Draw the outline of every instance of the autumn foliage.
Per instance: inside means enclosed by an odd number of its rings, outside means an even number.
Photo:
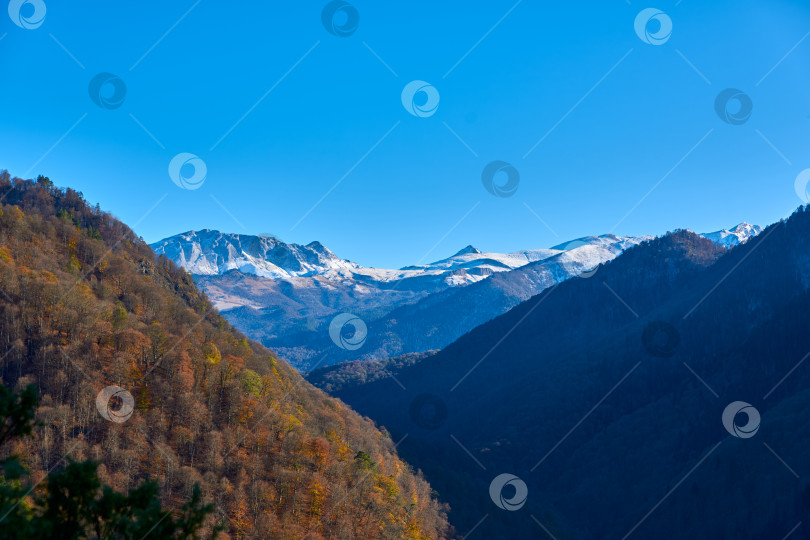
[[[231,538],[444,538],[450,535],[443,506],[432,497],[429,485],[397,457],[392,440],[339,401],[325,396],[262,346],[245,338],[222,318],[186,272],[164,258],[156,259],[150,248],[125,225],[98,208],[89,206],[78,191],[56,189],[46,177],[27,182],[0,172],[0,377],[6,387],[19,389],[31,383],[37,385],[40,405],[33,439],[20,440],[12,450],[23,456],[33,482],[64,465],[64,458],[97,461],[100,480],[121,492],[129,492],[146,479],[158,480],[163,505],[176,508],[200,485],[203,501],[217,507],[207,528],[222,520]],[[105,420],[96,409],[96,395],[109,384],[129,390],[135,401],[135,414],[122,424]]]

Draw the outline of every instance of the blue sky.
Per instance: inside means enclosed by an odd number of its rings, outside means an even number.
[[[46,0],[47,13],[40,27],[27,30],[0,16],[0,166],[19,176],[49,175],[58,185],[74,187],[128,223],[149,242],[190,229],[212,228],[241,233],[271,233],[290,243],[319,240],[341,256],[366,265],[394,267],[444,258],[469,243],[491,252],[546,247],[586,234],[658,234],[682,226],[705,232],[747,221],[764,225],[784,217],[802,202],[794,191],[794,178],[810,165],[810,38],[810,4],[798,1],[679,1],[519,2],[351,2],[360,17],[356,32],[344,38],[329,33],[321,22],[325,2],[241,2],[232,6],[211,0],[71,3]],[[180,152],[198,155],[208,169],[203,185],[192,191],[176,186],[168,175],[169,162]],[[672,20],[672,35],[661,46],[645,43],[633,29],[637,13],[650,6],[661,10]],[[754,103],[751,118],[739,126],[723,122],[715,111],[715,97],[728,87],[742,90]],[[429,82],[441,97],[434,115],[418,118],[402,107],[401,92],[414,79]],[[495,197],[482,186],[481,171],[496,159],[513,165],[521,179],[512,197]],[[127,87],[121,107],[105,110],[90,99],[87,85],[100,72],[115,74]],[[23,17],[31,17],[35,6],[23,5]],[[656,21],[646,27],[655,35]]]

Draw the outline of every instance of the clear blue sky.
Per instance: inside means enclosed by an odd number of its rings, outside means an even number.
[[[493,252],[545,247],[589,233],[658,234],[681,226],[705,232],[747,221],[765,225],[789,214],[801,202],[794,190],[794,178],[810,165],[810,38],[810,5],[805,1],[596,1],[386,2],[352,1],[359,15],[358,29],[350,37],[334,37],[321,24],[323,2],[212,1],[70,2],[47,0],[47,15],[38,29],[19,29],[5,13],[0,19],[0,166],[19,176],[49,175],[58,185],[71,186],[133,226],[149,242],[190,229],[212,228],[240,233],[274,233],[287,242],[321,241],[341,256],[368,265],[390,267],[443,258],[469,243]],[[207,164],[207,178],[198,190],[183,190],[169,180],[168,163],[181,152],[196,154]],[[651,5],[667,13],[674,27],[669,41],[661,45],[646,44],[634,32],[635,15]],[[714,97],[729,86],[746,92],[754,103],[751,118],[741,126],[724,123],[715,112]],[[480,172],[495,159],[511,163],[521,175],[515,196],[498,199],[483,188]],[[412,80],[428,81],[439,91],[440,103],[434,115],[422,118],[409,114],[401,103],[401,90]],[[88,83],[100,71],[118,75],[128,88],[123,105],[109,111],[89,98]],[[302,217],[334,186],[333,190],[301,221]]]

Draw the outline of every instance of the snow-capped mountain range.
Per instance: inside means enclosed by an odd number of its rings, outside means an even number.
[[[191,231],[167,238],[151,245],[156,253],[165,255],[192,274],[202,276],[220,275],[235,270],[245,274],[272,279],[310,278],[317,275],[333,280],[357,279],[361,281],[392,282],[423,276],[440,276],[446,280],[448,285],[461,285],[478,281],[494,272],[510,270],[534,261],[543,259],[556,253],[554,249],[521,251],[513,253],[484,253],[469,245],[451,257],[430,264],[409,266],[397,270],[364,267],[356,263],[339,258],[319,242],[313,242],[304,246],[284,243],[272,237],[233,234],[207,229],[200,231]]]
[[[362,281],[393,282],[426,276],[439,276],[450,286],[464,285],[478,281],[494,273],[512,270],[533,262],[546,259],[563,251],[575,251],[582,256],[594,250],[577,248],[589,246],[616,246],[625,249],[651,237],[647,236],[623,237],[608,235],[581,238],[546,249],[527,250],[508,253],[482,252],[470,244],[450,257],[428,264],[407,266],[397,270],[365,267],[341,258],[317,241],[304,245],[285,243],[273,237],[227,233],[209,229],[199,231],[190,231],[167,238],[150,245],[158,255],[165,255],[193,275],[204,276],[221,275],[235,269],[243,274],[272,279],[310,278],[317,275],[336,280],[355,279]],[[701,235],[725,247],[732,247],[744,242],[763,231],[760,226],[741,223],[735,227]],[[594,266],[604,261],[596,256]]]
[[[285,243],[273,237],[224,233],[209,229],[178,234],[150,245],[157,254],[166,256],[191,273],[225,317],[246,334],[279,351],[295,366],[304,369],[310,366],[312,358],[331,346],[326,328],[333,317],[342,312],[354,312],[367,323],[379,327],[376,345],[364,348],[362,358],[375,358],[439,347],[533,295],[554,284],[578,275],[585,275],[629,248],[652,238],[648,236],[620,237],[611,234],[585,237],[548,248],[504,253],[483,252],[472,246],[467,246],[451,256],[428,264],[419,264],[396,269],[371,268],[340,258],[319,242],[302,245]],[[760,227],[744,223],[733,228],[701,235],[727,248],[743,243],[761,231]],[[402,326],[425,327],[420,333],[433,336],[401,337]],[[441,321],[463,305],[467,312],[454,317],[454,323],[445,329]],[[334,362],[342,360],[341,351],[331,351],[335,357]]]
[[[198,276],[222,275],[234,270],[243,274],[272,279],[312,278],[318,276],[337,281],[352,279],[365,284],[371,281],[382,283],[405,281],[415,278],[430,276],[438,278],[448,286],[460,286],[480,281],[493,273],[512,270],[533,262],[545,259],[565,251],[576,251],[585,260],[593,250],[579,248],[616,246],[622,250],[651,237],[619,237],[612,235],[582,238],[547,249],[526,250],[509,253],[497,253],[483,252],[470,245],[450,257],[428,264],[407,266],[400,269],[385,269],[365,267],[339,257],[317,241],[304,246],[297,244],[287,244],[273,237],[236,234],[207,229],[200,231],[190,231],[164,239],[151,245],[156,254],[166,256],[192,274]],[[601,257],[594,257],[594,266],[602,262]]]
[[[166,256],[198,278],[219,310],[245,306],[259,309],[276,305],[256,298],[270,285],[260,286],[255,285],[265,279],[285,284],[287,291],[318,290],[318,296],[340,291],[357,301],[364,296],[371,298],[376,307],[388,306],[448,288],[468,285],[482,280],[495,273],[506,272],[567,252],[572,260],[578,261],[578,268],[594,267],[649,237],[619,237],[612,235],[582,238],[547,249],[527,250],[509,253],[488,253],[469,245],[450,257],[428,264],[407,266],[400,269],[369,268],[338,257],[319,242],[302,245],[284,243],[273,237],[224,233],[209,229],[200,231],[191,231],[167,238],[151,245],[157,254]],[[235,271],[240,275],[239,285],[224,287],[212,276],[223,276]],[[328,304],[342,304],[338,298]]]

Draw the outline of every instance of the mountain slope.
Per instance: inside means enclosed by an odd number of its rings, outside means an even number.
[[[345,385],[336,395],[398,436],[409,435],[400,447],[404,456],[424,470],[429,480],[452,504],[451,518],[463,534],[475,527],[480,537],[523,538],[545,535],[538,522],[557,538],[784,538],[810,509],[809,467],[803,453],[810,438],[810,373],[803,364],[810,342],[810,213],[802,208],[786,222],[772,225],[756,238],[729,251],[685,230],[634,247],[601,267],[593,278],[565,281],[465,335],[435,355],[397,371],[395,377],[358,385]],[[725,408],[737,400],[752,404],[762,416],[761,428],[751,440],[732,437],[721,422]],[[501,472],[515,475],[527,484],[528,496],[522,510],[509,512],[496,507],[489,485]]]
[[[176,507],[199,483],[205,501],[216,504],[216,519],[223,521],[232,537],[313,538],[444,538],[449,535],[443,509],[431,496],[430,487],[397,457],[392,440],[338,401],[309,386],[292,368],[232,328],[216,311],[188,274],[163,257],[156,261],[154,252],[125,225],[86,203],[79,192],[55,188],[46,177],[35,182],[14,179],[0,172],[0,345],[0,377],[7,388],[34,384],[39,388],[38,427],[33,441],[21,443],[14,450],[23,456],[35,479],[62,465],[64,458],[99,460],[101,480],[124,492],[146,477],[159,480],[164,505]]]

